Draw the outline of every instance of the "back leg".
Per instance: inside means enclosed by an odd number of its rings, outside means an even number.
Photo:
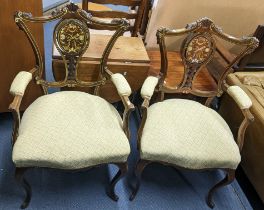
[[[23,209],[27,208],[30,202],[32,194],[32,192],[31,188],[29,184],[24,177],[24,175],[25,171],[29,168],[16,168],[15,173],[15,177],[18,183],[22,186],[26,193],[24,200],[20,207],[22,209]]]
[[[215,191],[221,187],[225,186],[231,183],[235,178],[235,170],[228,170],[225,178],[218,183],[210,189],[210,190],[207,196],[206,200],[207,204],[210,208],[214,208],[215,205],[213,201],[213,195]]]
[[[127,173],[128,169],[127,163],[124,163],[120,164],[114,164],[117,165],[119,168],[119,170],[115,176],[111,181],[109,186],[106,192],[107,194],[112,200],[117,201],[118,201],[119,197],[115,194],[115,187],[119,180]]]

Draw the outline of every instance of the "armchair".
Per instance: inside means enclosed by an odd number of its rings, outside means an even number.
[[[253,121],[253,117],[249,110],[252,104],[251,100],[243,90],[237,86],[228,86],[225,81],[226,75],[228,75],[233,65],[241,58],[245,55],[251,53],[258,45],[258,40],[253,37],[246,37],[239,39],[226,34],[208,18],[203,18],[193,23],[189,24],[185,28],[177,30],[171,30],[164,28],[157,30],[157,40],[160,48],[161,58],[161,68],[159,77],[148,77],[145,81],[141,90],[141,95],[144,100],[142,106],[143,118],[138,133],[138,149],[140,153],[140,157],[135,170],[135,174],[137,181],[129,200],[134,200],[140,186],[141,175],[145,167],[154,162],[185,169],[198,170],[205,170],[220,169],[226,172],[226,177],[212,188],[207,195],[207,205],[212,208],[214,207],[212,196],[217,189],[230,183],[235,179],[235,171],[240,161],[240,151],[242,150],[245,131],[249,123]],[[245,47],[238,56],[226,67],[214,90],[209,91],[196,89],[193,85],[196,76],[200,71],[204,70],[206,65],[212,60],[216,49],[215,38],[219,38],[237,45]],[[237,140],[235,141],[229,126],[217,112],[210,108],[211,103],[214,97],[219,97],[225,92],[231,96],[243,113],[244,117],[239,129]],[[177,37],[185,35],[180,52],[184,69],[183,77],[180,83],[174,87],[168,86],[166,83],[168,64],[166,44],[166,37]],[[206,99],[204,105],[195,101],[184,99],[170,99],[164,100],[164,95],[169,93],[185,95],[189,94]],[[160,102],[154,103],[150,106],[150,100],[155,90],[160,96]]]
[[[12,158],[16,168],[15,176],[26,192],[26,196],[20,208],[27,208],[31,198],[31,188],[29,184],[23,177],[24,173],[30,168],[47,168],[73,171],[87,169],[105,164],[114,164],[119,167],[119,171],[112,180],[107,190],[108,196],[117,202],[118,198],[114,190],[116,183],[127,173],[127,158],[130,153],[128,120],[130,112],[135,108],[129,99],[131,89],[125,78],[120,74],[113,74],[107,67],[107,59],[116,40],[126,31],[129,26],[125,20],[116,20],[111,23],[105,23],[94,19],[83,10],[79,9],[75,4],[71,3],[50,16],[34,17],[30,14],[22,12],[15,13],[15,21],[18,26],[25,34],[33,49],[35,55],[36,65],[31,71],[21,71],[15,78],[9,91],[15,97],[9,107],[14,117],[14,122],[12,143],[13,147]],[[53,34],[55,45],[63,58],[65,66],[65,78],[61,81],[47,81],[43,79],[44,63],[38,46],[27,24],[51,22],[51,21],[59,20],[55,27]],[[97,28],[101,27],[116,28],[116,31],[107,45],[100,62],[100,70],[97,81],[81,81],[78,76],[78,66],[83,54],[89,46],[90,28]],[[98,96],[99,89],[108,81],[112,81],[116,87],[125,107],[123,119],[112,105]],[[32,79],[42,87],[43,95],[35,100],[26,110],[21,119],[19,107],[28,84]],[[54,87],[58,88],[65,87],[87,87],[94,88],[94,95],[78,91],[64,91],[48,94],[48,89]]]

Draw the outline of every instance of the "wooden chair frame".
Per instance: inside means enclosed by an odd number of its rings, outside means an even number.
[[[138,36],[138,33],[140,29],[142,22],[143,17],[147,4],[147,0],[83,0],[82,3],[82,8],[94,16],[100,18],[117,18],[134,19],[135,21],[134,26],[131,26],[126,30],[131,32],[132,37]],[[89,10],[88,3],[88,2],[100,4],[108,4],[121,5],[133,7],[138,7],[138,9],[137,13],[131,13],[120,11],[97,11]]]
[[[155,91],[160,95],[160,101],[164,101],[164,94],[168,93],[189,94],[207,98],[205,106],[209,107],[214,97],[219,97],[227,90],[228,86],[225,81],[226,76],[233,71],[232,66],[236,64],[243,56],[252,52],[258,45],[258,40],[253,37],[244,37],[240,39],[227,34],[223,33],[221,28],[217,27],[209,18],[203,18],[193,23],[189,24],[185,28],[177,30],[171,30],[164,28],[162,28],[157,31],[157,41],[160,47],[161,61],[161,67],[158,84]],[[198,90],[192,87],[192,82],[198,73],[213,57],[213,55],[216,50],[216,43],[212,36],[212,34],[231,43],[244,46],[245,48],[225,69],[223,74],[218,82],[216,91],[204,91]],[[183,35],[187,35],[181,47],[181,51],[180,51],[184,66],[184,75],[180,84],[175,87],[167,87],[164,82],[166,78],[168,67],[167,51],[165,41],[165,37],[180,36]],[[210,189],[206,201],[208,206],[212,208],[215,206],[212,198],[214,192],[221,187],[230,184],[235,178],[235,170],[227,168],[222,168],[220,169],[226,172],[226,177]],[[237,137],[237,144],[241,152],[243,145],[245,132],[247,127],[254,119],[254,118],[249,109],[240,109],[245,117],[240,126]],[[154,162],[152,161],[146,160],[139,158],[138,162],[135,169],[135,174],[137,182],[130,197],[130,201],[134,199],[140,187],[141,175],[145,167]],[[148,108],[150,104],[151,97],[145,97],[141,107],[142,111],[142,119],[138,134],[138,150],[140,150],[142,134],[147,117]],[[197,55],[197,52],[190,51],[190,56],[188,50],[189,44],[198,37],[204,37],[204,43],[202,43],[204,47],[210,49]],[[156,161],[159,163],[183,169],[183,168],[166,162]],[[203,170],[213,170],[216,168],[207,168]]]
[[[107,67],[107,59],[117,39],[126,31],[129,26],[125,20],[116,20],[110,24],[95,20],[83,10],[79,9],[77,5],[70,3],[70,4],[49,16],[33,17],[30,13],[18,12],[15,15],[15,21],[19,28],[24,32],[32,47],[35,55],[36,66],[29,71],[32,74],[35,81],[38,85],[41,85],[44,95],[48,94],[48,88],[53,87],[59,88],[64,87],[94,87],[94,95],[98,95],[100,87],[110,80],[112,73]],[[50,82],[43,79],[43,73],[44,65],[40,50],[29,28],[26,23],[46,23],[60,19],[62,20],[56,25],[55,30],[59,30],[66,21],[73,21],[74,24],[78,24],[85,32],[86,37],[84,45],[76,46],[80,49],[75,51],[75,49],[71,52],[66,52],[64,46],[58,43],[58,38],[54,32],[54,42],[60,53],[64,61],[66,74],[65,75],[65,79],[61,81]],[[116,30],[115,34],[111,38],[102,56],[100,63],[100,70],[98,80],[94,82],[90,82],[80,81],[78,78],[78,64],[82,56],[89,44],[89,28],[98,29],[107,28]],[[23,96],[19,95],[15,95],[13,101],[9,107],[13,114],[14,121],[12,139],[12,146],[15,143],[18,136],[18,131],[20,123],[20,106]],[[20,168],[16,167],[15,176],[26,192],[26,196],[21,206],[22,209],[26,208],[29,204],[31,197],[31,189],[29,184],[23,177],[24,173],[31,168]],[[110,198],[117,201],[119,197],[115,194],[114,189],[117,182],[124,176],[127,171],[127,162],[125,163],[108,163],[118,165],[119,171],[112,180],[107,190],[107,193]],[[120,95],[122,101],[125,107],[123,117],[123,129],[129,139],[130,134],[129,131],[129,117],[131,112],[134,108],[133,104],[130,101],[128,96],[124,95]]]

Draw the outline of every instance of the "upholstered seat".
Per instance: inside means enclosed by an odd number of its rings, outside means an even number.
[[[148,108],[147,120],[142,134],[140,151],[142,159],[146,160],[167,162],[181,167],[193,169],[216,168],[227,168],[236,169],[240,161],[240,154],[239,149],[227,124],[217,112],[195,101],[180,99],[172,99],[154,104]]]
[[[122,163],[127,161],[130,150],[129,142],[122,128],[122,120],[114,107],[102,98],[82,92],[72,91],[65,91],[43,96],[34,101],[25,112],[22,118],[19,130],[19,135],[13,149],[13,160],[17,167],[44,167],[64,169],[78,169],[105,163],[118,162]]]

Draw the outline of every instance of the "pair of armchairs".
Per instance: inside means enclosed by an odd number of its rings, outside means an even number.
[[[14,117],[13,140],[13,153],[12,158],[16,167],[15,176],[26,192],[26,196],[20,208],[27,208],[31,198],[31,189],[29,184],[24,178],[24,173],[31,168],[49,168],[73,171],[85,169],[105,164],[114,164],[119,167],[119,171],[110,183],[107,192],[108,196],[114,200],[119,200],[114,190],[116,183],[127,173],[127,159],[130,153],[129,138],[129,116],[134,107],[129,98],[131,88],[122,74],[112,74],[107,67],[107,59],[116,40],[126,31],[129,26],[125,20],[116,20],[111,23],[103,23],[95,19],[72,3],[48,17],[32,17],[29,13],[17,12],[15,16],[15,22],[26,35],[34,51],[36,60],[36,66],[28,72],[22,71],[15,78],[11,86],[10,92],[14,95],[14,99],[10,106]],[[218,188],[232,182],[235,176],[235,171],[240,161],[240,152],[243,144],[244,132],[248,124],[253,118],[249,110],[251,102],[247,95],[237,86],[228,86],[225,82],[225,78],[232,66],[238,59],[254,50],[259,42],[254,38],[247,38],[239,39],[226,35],[207,18],[203,18],[183,29],[177,30],[160,29],[157,33],[157,37],[161,52],[161,73],[159,77],[148,77],[142,87],[141,94],[144,99],[142,107],[143,117],[139,132],[138,145],[140,156],[135,172],[138,181],[130,198],[134,198],[139,188],[141,174],[144,168],[153,161],[189,169],[224,169],[227,173],[226,178],[213,187],[210,191],[207,200],[208,206],[213,207],[212,194]],[[215,50],[215,40],[213,36],[217,36],[233,43],[247,47],[226,69],[215,91],[202,91],[192,88],[192,82],[198,72],[211,60]],[[63,81],[50,82],[43,79],[43,60],[37,44],[26,23],[44,23],[55,20],[60,20],[56,25],[54,31],[54,42],[64,61],[66,75]],[[116,30],[105,49],[100,64],[100,71],[97,81],[82,81],[78,79],[78,64],[83,54],[89,45],[89,28],[96,29],[106,26]],[[182,82],[176,87],[166,87],[167,62],[165,42],[165,36],[187,35],[180,50],[185,70]],[[244,119],[240,127],[238,138],[236,143],[226,122],[213,110],[208,108],[215,96],[220,96],[225,90],[236,102],[244,115]],[[112,81],[116,88],[125,107],[122,119],[113,106],[98,96],[99,90],[107,81]],[[35,100],[20,117],[19,107],[28,83],[33,79],[42,87],[44,95]],[[164,93],[176,93],[191,94],[207,98],[205,106],[194,101],[181,99],[163,100]],[[54,87],[87,87],[94,88],[94,95],[77,91],[64,91],[48,94],[48,89]],[[161,101],[149,106],[155,88],[160,94]]]

